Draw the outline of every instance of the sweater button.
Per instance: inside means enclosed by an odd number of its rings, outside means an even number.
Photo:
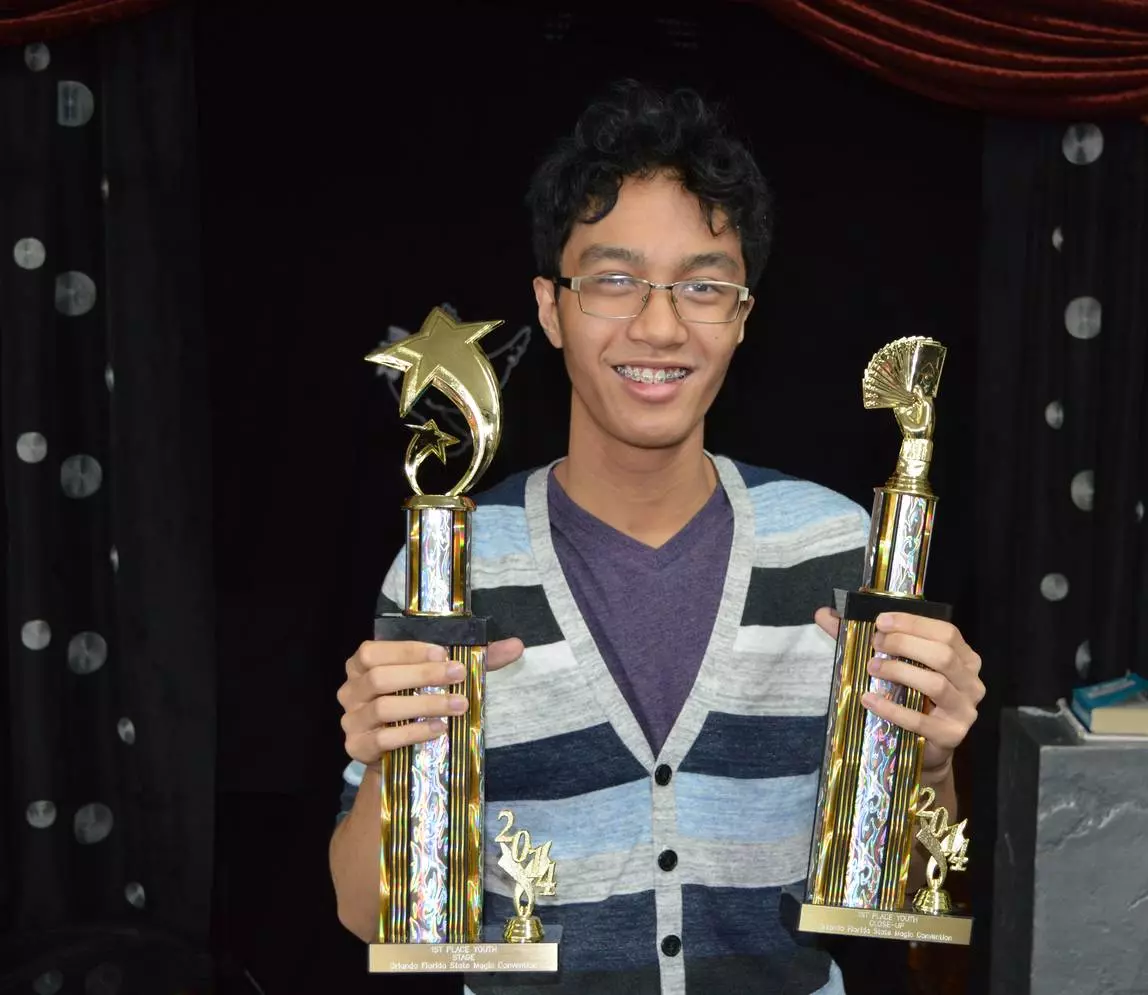
[[[671,934],[664,937],[661,943],[661,949],[664,954],[671,957],[675,956],[680,952],[682,944],[680,938],[675,935]]]
[[[672,871],[676,866],[678,862],[678,858],[676,852],[671,849],[666,849],[659,854],[657,860],[659,867],[664,871]]]
[[[665,786],[670,782],[672,775],[672,770],[667,764],[661,764],[655,769],[654,776],[655,783],[661,786]]]

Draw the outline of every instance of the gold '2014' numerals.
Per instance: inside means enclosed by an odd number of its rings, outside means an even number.
[[[529,832],[521,829],[511,834],[514,823],[514,814],[508,810],[502,810],[497,817],[506,823],[495,838],[495,843],[504,843],[508,845],[512,859],[523,867],[524,873],[534,882],[537,894],[549,896],[555,895],[555,863],[550,856],[551,840],[537,847],[532,846]]]

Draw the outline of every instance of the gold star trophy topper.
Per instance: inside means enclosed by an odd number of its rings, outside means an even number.
[[[477,343],[503,321],[458,322],[441,308],[434,308],[417,333],[369,354],[367,360],[404,373],[400,402],[400,416],[405,417],[429,386],[435,387],[456,405],[467,421],[473,440],[472,458],[461,479],[446,494],[452,497],[460,495],[487,469],[493,457],[501,435],[501,413],[499,381],[489,361]],[[416,479],[419,466],[431,454],[446,463],[446,448],[460,441],[440,430],[433,419],[424,424],[407,426],[415,433],[407,449],[404,471],[415,495],[424,494]]]
[[[951,910],[951,899],[943,887],[948,871],[965,871],[968,859],[966,853],[969,841],[965,834],[967,819],[950,826],[948,812],[944,807],[931,808],[936,798],[934,789],[927,787],[922,790],[922,804],[915,816],[921,825],[916,837],[931,855],[926,867],[927,887],[919,890],[914,898],[913,905],[918,912],[935,915],[947,915]]]

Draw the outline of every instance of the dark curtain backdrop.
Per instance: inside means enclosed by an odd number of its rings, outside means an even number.
[[[988,896],[992,883],[990,842],[996,831],[996,781],[999,709],[1017,704],[1052,707],[1075,686],[1116,677],[1130,669],[1148,675],[1148,583],[1144,533],[1146,415],[1146,366],[1148,226],[1146,134],[1140,122],[1064,125],[992,119],[986,127],[979,333],[976,556],[978,629],[986,643],[987,697],[969,749],[976,775],[974,798],[979,861],[969,863],[976,893]],[[972,991],[988,991],[987,958],[976,957]],[[986,906],[977,929],[977,941],[987,945],[991,920]]]
[[[507,324],[485,340],[506,380],[506,432],[488,482],[564,452],[569,391],[560,359],[535,327],[529,235],[522,197],[537,156],[607,82],[623,74],[696,85],[728,102],[778,190],[777,242],[745,339],[709,425],[709,445],[720,452],[821,480],[867,505],[895,462],[899,436],[891,415],[863,411],[858,382],[876,348],[901,335],[934,334],[952,348],[940,400],[936,485],[942,494],[929,593],[956,602],[962,625],[971,626],[972,506],[981,119],[938,106],[856,72],[748,5],[716,5],[700,19],[684,4],[649,13],[591,4],[577,13],[460,2],[372,13],[278,12],[271,46],[260,9],[201,7],[199,79],[206,303],[211,346],[219,632],[220,745],[217,934],[269,993],[381,991],[382,981],[365,978],[363,950],[337,923],[325,859],[345,760],[335,698],[345,658],[368,632],[378,584],[402,537],[404,431],[389,380],[360,358],[381,340],[415,329],[431,306],[447,302],[468,318],[504,318]],[[850,993],[904,991],[905,946],[889,945],[882,974],[854,967]],[[457,991],[457,983],[404,979],[403,991]],[[525,327],[532,341],[512,366]]]
[[[981,615],[997,637],[996,650],[1012,663],[996,682],[1004,701],[1048,705],[1079,681],[1110,679],[1132,669],[1146,674],[1144,543],[1146,368],[1148,225],[1145,170],[1148,166],[1148,137],[1138,121],[1064,126],[993,120],[988,125],[985,153],[985,229],[983,234],[979,405],[982,415],[979,474],[988,498],[981,527],[986,546],[1011,551],[983,572]]]
[[[2,828],[2,992],[153,993],[209,977],[215,730],[213,598],[208,391],[199,258],[195,96],[190,12],[186,8],[53,42],[0,50],[0,235],[4,267],[0,281],[0,372],[8,549],[3,773],[8,791]]]

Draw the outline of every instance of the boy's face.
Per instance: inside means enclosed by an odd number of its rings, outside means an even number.
[[[734,350],[741,341],[753,299],[746,300],[734,321],[720,324],[685,323],[677,317],[668,291],[652,290],[647,306],[637,317],[625,319],[593,317],[582,312],[576,293],[562,288],[556,301],[553,282],[540,277],[534,281],[540,322],[552,344],[562,349],[573,389],[573,404],[587,416],[574,423],[592,426],[609,438],[642,450],[675,447],[702,430],[704,417],[722,384]],[[745,285],[746,272],[739,239],[728,227],[713,236],[698,202],[674,177],[661,174],[646,180],[629,178],[621,186],[615,208],[597,224],[576,224],[561,256],[561,277],[623,274],[665,284],[688,279],[710,279]],[[647,369],[661,382],[641,382]],[[722,230],[724,219],[718,215],[714,226]]]

